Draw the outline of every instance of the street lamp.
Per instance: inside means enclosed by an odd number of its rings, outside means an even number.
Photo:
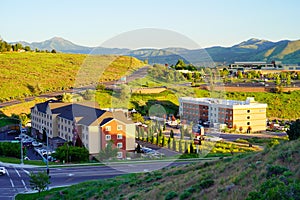
[[[46,138],[47,151],[46,152],[46,171],[48,176],[49,176],[49,172],[48,159],[48,136],[45,126],[44,128],[43,126],[42,131],[45,132]],[[47,190],[49,190],[49,185],[47,182]]]

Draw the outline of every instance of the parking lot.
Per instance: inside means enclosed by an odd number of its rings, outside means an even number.
[[[42,143],[33,138],[26,134],[26,130],[24,129],[23,129],[21,134],[19,134],[19,131],[13,130],[9,130],[1,132],[0,133],[0,141],[12,142],[16,142],[17,140],[20,144],[22,141],[23,146],[26,150],[26,155],[24,155],[24,159],[27,160],[45,160],[47,156],[47,147]],[[52,151],[48,150],[48,161],[52,161],[56,160],[51,156]]]

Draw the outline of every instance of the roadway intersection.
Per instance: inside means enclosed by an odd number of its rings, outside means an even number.
[[[67,186],[90,180],[96,180],[114,177],[115,176],[130,173],[141,173],[155,170],[170,166],[176,166],[188,164],[192,162],[199,162],[199,160],[195,160],[176,162],[172,161],[165,162],[157,161],[140,162],[116,163],[109,163],[105,165],[85,166],[73,166],[50,168],[51,184],[48,186],[51,188],[63,186]],[[0,176],[0,200],[14,199],[14,196],[19,193],[30,192],[32,191],[30,187],[29,180],[29,176],[30,172],[46,171],[46,167],[35,167],[27,165],[19,165],[0,163],[0,166],[6,166],[7,174]]]

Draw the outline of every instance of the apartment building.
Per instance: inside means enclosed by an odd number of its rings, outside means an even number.
[[[222,124],[226,124],[228,128],[236,128],[237,130],[241,130],[241,132],[253,132],[266,130],[266,112],[267,104],[259,103],[255,101],[253,97],[248,97],[245,101],[227,100],[223,99],[207,98],[202,98],[182,97],[178,99],[180,104],[179,109],[179,114],[181,119],[198,123],[199,121],[206,122]]]
[[[37,104],[31,108],[31,116],[32,134],[37,137],[42,138],[42,129],[44,128],[48,135],[50,145],[57,146],[55,142],[60,141],[60,143],[69,142],[78,145],[83,146],[88,149],[89,153],[92,155],[98,154],[102,148],[104,148],[109,140],[112,140],[114,146],[120,149],[118,155],[119,158],[126,158],[126,152],[134,151],[135,147],[135,127],[134,123],[126,118],[123,112],[120,111],[114,112],[102,110],[95,104],[65,103],[54,101],[48,101],[46,102]]]

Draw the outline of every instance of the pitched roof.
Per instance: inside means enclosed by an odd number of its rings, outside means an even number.
[[[106,118],[103,120],[102,121],[100,124],[100,126],[102,126],[107,123],[113,120],[115,118],[108,117],[110,118]]]
[[[57,114],[59,117],[73,121],[75,118],[77,124],[80,124],[88,126],[101,126],[114,119],[116,119],[124,123],[132,123],[134,122],[128,120],[125,116],[123,112],[119,111],[113,112],[113,113],[108,111],[102,110],[94,103],[93,104],[89,103],[64,103],[57,101],[52,101],[47,101],[42,103],[36,104],[36,106],[39,112],[41,112],[46,113],[48,105],[51,110],[52,114]]]

